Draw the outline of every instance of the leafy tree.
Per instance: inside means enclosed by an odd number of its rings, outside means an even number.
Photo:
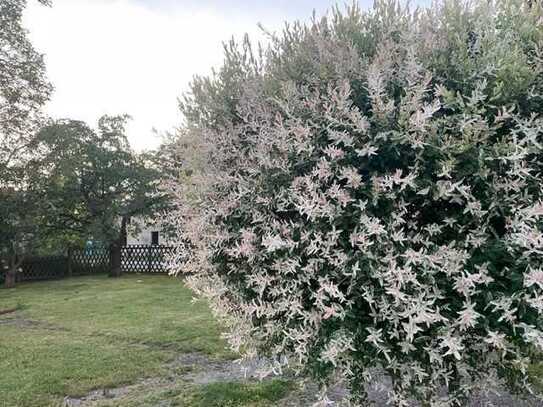
[[[46,78],[43,56],[34,49],[28,38],[26,30],[22,27],[22,14],[27,2],[23,0],[4,0],[0,5],[0,181],[5,182],[5,172],[28,156],[30,152],[29,148],[33,140],[35,134],[42,124],[41,108],[49,98],[52,88]],[[42,5],[50,2],[41,0]]]
[[[506,386],[523,394],[532,391],[528,370],[532,359],[543,351],[543,26],[543,10],[519,0],[485,1],[472,2],[446,1],[434,3],[428,10],[413,12],[394,1],[377,1],[374,9],[366,12],[355,7],[307,25],[296,23],[275,37],[261,59],[253,57],[246,44],[228,52],[224,67],[212,78],[198,79],[183,106],[188,122],[178,141],[186,171],[172,187],[179,224],[179,251],[185,255],[178,267],[194,289],[207,296],[231,329],[228,337],[235,348],[268,356],[270,374],[288,364],[315,376],[324,387],[335,378],[348,381],[354,405],[368,406],[366,391],[380,369],[392,378],[391,405],[408,406],[415,399],[432,406],[466,406],[469,395]]]
[[[97,130],[91,128],[83,122],[71,120],[61,120],[51,123],[41,130],[37,138],[37,148],[43,152],[39,159],[31,164],[35,175],[31,182],[31,188],[41,192],[48,205],[47,214],[40,221],[40,228],[48,231],[48,235],[67,244],[77,244],[90,238],[103,242],[117,251],[126,238],[127,221],[133,216],[145,218],[167,207],[167,196],[158,189],[161,173],[154,167],[149,154],[136,154],[130,148],[125,132],[126,116],[104,116],[99,120]],[[120,273],[119,264],[114,264],[113,276]]]
[[[7,271],[8,285],[14,281],[14,274],[23,259],[20,253],[33,243],[40,231],[35,228],[34,217],[38,214],[39,210],[32,192],[28,190],[28,182],[31,177],[27,170],[26,165],[29,159],[36,154],[33,145],[35,135],[43,120],[41,109],[50,96],[51,87],[46,78],[43,58],[33,47],[22,24],[22,14],[27,2],[23,0],[1,0],[0,5],[0,271]],[[47,5],[47,0],[40,3]]]

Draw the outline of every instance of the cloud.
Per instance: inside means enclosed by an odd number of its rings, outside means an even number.
[[[166,12],[162,9],[152,8],[126,0],[55,0],[53,9],[31,4],[25,16],[25,25],[29,28],[32,41],[41,52],[45,53],[48,74],[56,89],[55,93],[46,110],[54,117],[69,117],[93,123],[103,114],[129,113],[133,118],[128,130],[131,143],[136,149],[156,146],[160,140],[152,134],[153,126],[159,130],[167,130],[181,123],[177,106],[177,98],[186,90],[193,75],[209,73],[212,66],[218,66],[222,60],[222,41],[233,35],[240,37],[246,31],[258,37],[259,32],[255,22],[248,19],[230,19],[215,13],[209,9],[189,10],[177,9]]]
[[[280,19],[307,18],[314,8],[319,13],[323,13],[337,2],[330,0],[276,0],[272,1],[266,0],[183,0],[182,2],[178,0],[133,0],[134,2],[148,8],[162,10],[168,9],[173,10],[183,8],[184,10],[191,11],[204,8],[222,14],[220,15],[237,16],[242,15],[255,17],[259,17],[265,20],[279,17]],[[372,0],[362,0],[361,5],[370,5]],[[340,5],[349,2],[343,2],[339,1]]]
[[[54,0],[53,8],[43,7],[32,1],[25,14],[25,24],[30,31],[32,41],[41,52],[45,53],[48,75],[57,90],[46,109],[52,117],[80,119],[93,125],[102,114],[130,114],[133,118],[127,132],[133,148],[139,149],[156,147],[160,140],[152,131],[153,127],[160,131],[169,130],[182,123],[176,99],[188,89],[188,84],[195,74],[208,74],[213,66],[219,66],[223,56],[222,42],[234,36],[239,39],[246,31],[254,39],[263,40],[263,36],[256,24],[261,23],[270,31],[279,30],[285,20],[308,19],[314,8],[321,15],[334,4],[336,0],[229,0]],[[362,0],[361,5],[368,8],[371,0]]]

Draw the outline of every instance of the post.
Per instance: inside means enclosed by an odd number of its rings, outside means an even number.
[[[152,246],[149,246],[148,249],[148,273],[151,273],[152,271]]]
[[[121,247],[117,242],[110,244],[110,270],[109,277],[120,277],[122,273],[121,272]]]

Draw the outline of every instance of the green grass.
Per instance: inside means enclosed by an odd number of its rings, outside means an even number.
[[[103,400],[93,403],[94,407],[258,407],[281,406],[281,401],[293,388],[293,382],[274,380],[258,383],[241,383],[235,382],[194,385],[182,379],[182,372],[173,371],[167,363],[183,352],[203,352],[214,358],[227,358],[231,357],[220,337],[220,329],[204,301],[192,302],[193,294],[178,280],[166,276],[128,275],[118,279],[110,279],[104,276],[75,278],[66,280],[23,284],[12,290],[0,289],[0,310],[17,309],[15,312],[0,316],[0,407],[38,407],[61,406],[64,396],[82,396],[94,389],[113,388],[131,383],[130,392],[112,400]],[[539,360],[532,365],[530,372],[535,386],[543,390],[543,365]],[[146,377],[165,380],[141,382]],[[176,370],[192,369],[179,365]],[[172,374],[178,374],[174,380],[169,380]]]
[[[257,406],[270,406],[272,402],[277,402],[286,396],[292,387],[290,382],[279,380],[251,384],[237,383],[214,383],[198,388],[196,392],[190,397],[190,403],[195,407],[222,407]]]
[[[531,365],[529,369],[529,376],[530,374],[532,384],[537,391],[541,393],[543,393],[543,361],[542,363],[540,359],[539,360]]]
[[[18,312],[0,316],[0,407],[58,406],[65,395],[75,396],[85,394],[93,389],[113,387],[132,382],[139,378],[160,375],[164,370],[164,364],[181,352],[201,352],[218,357],[229,356],[219,335],[220,329],[204,302],[191,303],[193,294],[178,280],[166,276],[132,275],[117,279],[110,279],[104,276],[76,278],[58,281],[22,284],[12,290],[0,290],[0,310],[18,307]]]
[[[199,351],[209,353],[222,352],[225,344],[218,339],[219,329],[205,302],[190,303],[194,294],[182,285],[180,281],[166,276],[130,275],[114,281],[104,276],[55,281],[50,282],[24,284],[14,289],[0,291],[0,308],[22,307],[26,318],[34,319],[85,335],[110,337],[111,340],[140,343],[146,342],[169,346],[179,351]]]

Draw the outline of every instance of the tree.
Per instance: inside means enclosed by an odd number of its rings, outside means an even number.
[[[40,159],[31,163],[35,176],[32,181],[32,188],[43,193],[48,205],[47,215],[40,220],[40,227],[67,244],[77,244],[90,238],[100,241],[112,248],[114,259],[112,276],[120,275],[120,261],[118,253],[126,238],[127,221],[133,216],[146,217],[166,208],[167,198],[158,188],[161,174],[152,164],[148,154],[136,154],[130,148],[125,132],[126,116],[104,116],[99,120],[97,130],[91,128],[83,122],[71,120],[61,120],[51,123],[42,129],[37,138],[37,148],[44,152]]]
[[[494,2],[441,1],[425,11],[413,12],[394,1],[377,1],[374,10],[365,12],[356,7],[310,24],[294,24],[275,36],[263,59],[252,58],[245,45],[227,55],[224,67],[212,79],[196,81],[193,95],[188,96],[187,126],[179,136],[186,173],[173,187],[179,222],[179,250],[186,255],[177,268],[187,274],[186,283],[207,297],[232,331],[228,335],[234,348],[269,356],[271,373],[288,364],[313,375],[324,386],[336,377],[348,381],[354,405],[368,405],[365,391],[379,368],[392,378],[391,405],[405,406],[415,399],[432,406],[465,406],[470,395],[504,386],[524,394],[533,390],[528,373],[531,358],[543,352],[543,114],[543,10],[519,0]]]
[[[13,283],[15,270],[19,267],[23,258],[20,254],[39,233],[34,227],[33,216],[37,215],[37,208],[31,192],[27,190],[29,175],[26,170],[27,161],[36,153],[32,147],[34,137],[42,122],[41,108],[48,99],[52,89],[45,76],[45,68],[42,56],[33,48],[21,23],[23,11],[26,5],[25,0],[3,0],[0,4],[0,228],[0,261],[1,271],[5,271],[9,285]],[[40,3],[47,5],[47,0]]]
[[[26,184],[22,186],[4,187],[0,189],[0,265],[5,275],[5,286],[9,288],[15,285],[16,275],[26,255],[36,249],[40,241],[46,238],[43,232],[38,225],[39,218],[45,215],[44,201],[40,201],[41,196],[28,188]],[[22,175],[17,178],[19,182],[25,182],[29,179]]]
[[[45,76],[45,66],[42,55],[35,50],[29,40],[26,31],[22,25],[22,14],[27,2],[23,0],[4,0],[0,5],[0,180],[4,181],[6,172],[14,165],[21,162],[29,153],[29,148],[35,134],[42,124],[41,108],[50,96],[52,88]],[[49,2],[42,0],[41,4],[49,4]]]

